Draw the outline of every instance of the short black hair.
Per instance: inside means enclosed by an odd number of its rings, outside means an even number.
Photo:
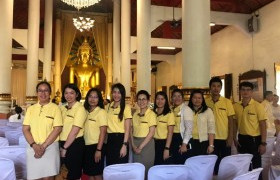
[[[184,97],[183,92],[182,90],[177,88],[178,89],[174,89],[172,92],[172,95],[171,96],[172,98],[174,94],[177,93],[181,94],[182,98]]]
[[[67,102],[64,96],[65,90],[68,88],[73,89],[76,93],[77,94],[76,101],[80,101],[81,99],[81,93],[78,87],[76,86],[78,85],[72,84],[68,84],[64,87],[62,95],[62,100],[61,98],[62,103],[63,103]]]
[[[188,106],[194,111],[195,111],[194,106],[192,100],[192,99],[195,93],[196,94],[201,94],[202,98],[202,108],[200,112],[201,113],[205,112],[208,108],[208,106],[206,104],[204,96],[202,91],[197,89],[195,90],[193,90],[190,96],[190,100]]]
[[[98,97],[98,102],[97,106],[98,106],[103,109],[104,109],[103,98],[101,92],[98,88],[91,88],[87,93],[86,97],[85,98],[84,106],[86,110],[90,111],[90,105],[88,101],[89,95],[90,97],[91,92],[96,92],[96,93]]]
[[[209,82],[209,87],[211,87],[212,83],[217,82],[221,84],[222,87],[222,82],[220,78],[217,76],[214,77],[213,76]]]
[[[150,94],[145,90],[140,90],[139,92],[138,90],[136,97],[136,102],[137,100],[139,95],[143,95],[142,94],[146,96],[147,100],[150,100]]]
[[[246,81],[242,82],[241,82],[239,86],[239,89],[240,91],[242,87],[248,87],[252,89],[253,90],[254,89],[254,85],[250,82]]]
[[[49,93],[51,93],[51,86],[49,82],[45,81],[43,81],[39,82],[36,86],[36,92],[38,92],[38,90],[39,86],[44,84],[47,85],[48,89],[49,89]]]
[[[271,91],[265,91],[264,94],[264,98],[265,98],[269,95],[273,95],[273,92]]]

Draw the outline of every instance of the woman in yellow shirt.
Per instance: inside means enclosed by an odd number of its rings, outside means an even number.
[[[138,111],[134,113],[133,118],[132,134],[131,139],[133,151],[133,158],[134,162],[138,162],[143,164],[144,166],[145,164],[145,168],[146,176],[150,167],[154,166],[155,150],[154,145],[154,141],[153,137],[155,133],[156,119],[156,115],[153,111],[149,109],[149,104],[150,96],[148,92],[144,90],[140,90],[137,94],[136,97],[137,103],[139,107]]]
[[[175,121],[174,116],[169,107],[168,99],[166,93],[162,91],[156,93],[155,98],[154,112],[157,114],[157,126],[154,137],[155,139],[155,159],[154,164],[156,165],[173,163],[172,160],[172,154],[170,153],[170,149]]]
[[[67,104],[61,107],[63,122],[63,129],[60,135],[60,139],[61,155],[63,161],[64,161],[65,165],[68,170],[67,179],[80,179],[82,173],[83,155],[84,151],[85,143],[83,136],[84,132],[84,123],[87,117],[87,113],[83,105],[79,102],[81,98],[81,94],[79,88],[74,84],[69,84],[64,87],[63,92],[62,102]]]
[[[86,146],[85,148],[84,161],[83,172],[89,176],[90,180],[102,180],[102,175],[104,167],[104,153],[105,153],[103,144],[106,135],[107,127],[107,117],[106,112],[104,109],[103,99],[100,90],[96,88],[91,88],[88,92],[85,98],[84,106],[88,113],[87,119],[85,123],[84,137]]]
[[[112,95],[113,101],[107,105],[106,109],[108,118],[108,126],[107,131],[108,135],[106,153],[106,165],[118,164],[123,163],[128,163],[128,140],[130,132],[131,119],[132,117],[131,112],[131,108],[125,103],[125,99],[126,95],[125,88],[122,84],[118,83],[112,86]]]
[[[211,109],[207,107],[202,91],[198,90],[194,90],[191,94],[190,97],[190,101],[188,105],[192,110],[193,112],[193,127],[191,143],[192,148],[191,151],[192,156],[201,155],[211,154],[214,150],[215,125],[214,115]]]
[[[62,120],[61,113],[59,107],[55,104],[50,102],[51,87],[49,83],[45,81],[41,81],[36,87],[36,90],[38,98],[38,103],[31,106],[27,109],[26,115],[23,124],[23,132],[26,139],[30,146],[28,146],[26,151],[27,155],[27,179],[53,179],[59,172],[60,161],[59,160],[59,148],[58,137],[62,129]]]
[[[191,140],[192,134],[193,114],[191,109],[184,103],[182,90],[178,89],[174,89],[172,92],[172,105],[173,103],[172,111],[174,115],[175,119],[175,123],[174,132],[172,137],[172,141],[170,149],[171,153],[172,151],[173,159],[173,163],[176,164],[184,164],[186,159],[190,156],[189,150],[190,150],[189,142],[190,138]]]

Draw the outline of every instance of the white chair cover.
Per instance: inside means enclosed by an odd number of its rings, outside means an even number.
[[[139,163],[127,163],[125,164],[119,164],[111,165],[104,168],[103,175],[104,180],[144,180],[145,174],[145,166]]]
[[[8,146],[4,147],[0,147],[0,158],[4,158],[9,159],[13,161],[15,166],[16,178],[19,179],[27,179],[26,174],[26,149],[25,147],[15,146]]]
[[[5,137],[5,132],[11,130],[16,130],[17,128],[18,127],[4,126],[0,126],[0,137]]]
[[[280,133],[278,133],[278,135],[276,139],[275,148],[275,154],[272,160],[272,164],[275,165],[280,165]]]
[[[2,137],[0,137],[0,147],[7,146],[9,146],[9,143],[7,139]]]
[[[263,169],[264,168],[259,168],[255,169],[245,174],[239,176],[233,179],[234,180],[258,180],[259,178],[259,176],[261,172]]]
[[[268,175],[269,179],[270,180],[276,180],[276,178],[280,176],[280,165],[275,165],[270,167]]]
[[[19,146],[21,146],[25,147],[29,144],[28,143],[25,138],[24,135],[20,135],[22,136],[19,136],[18,143],[19,141]]]
[[[19,143],[19,137],[23,135],[23,132],[18,130],[10,130],[5,132],[5,136],[8,140],[9,141],[9,145],[18,145]]]
[[[185,165],[187,165],[188,171],[188,180],[212,180],[213,176],[213,172],[215,163],[217,159],[217,156],[215,155],[200,155],[202,156],[197,156],[189,158],[186,160]]]
[[[253,155],[249,154],[236,154],[238,155],[233,155],[225,157],[222,159],[220,164],[218,173],[217,180],[231,180],[236,177],[243,174],[247,173],[249,170],[249,168]]]
[[[280,180],[280,176],[279,176],[274,180]]]
[[[8,121],[7,126],[14,127],[22,127],[22,123],[20,122],[9,122]]]
[[[0,126],[6,126],[6,125],[8,122],[8,120],[6,119],[0,119]]]
[[[188,180],[188,167],[185,165],[158,165],[150,168],[148,174],[148,180]]]
[[[15,169],[13,161],[8,159],[2,158],[0,158],[0,179],[3,180],[16,180],[15,171]]]

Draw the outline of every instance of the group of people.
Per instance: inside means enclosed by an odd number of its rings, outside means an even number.
[[[60,107],[50,101],[51,87],[49,83],[44,81],[39,83],[36,88],[38,99],[38,103],[31,106],[27,109],[23,124],[23,131],[26,139],[30,146],[27,147],[27,173],[28,179],[52,179],[59,173],[60,165],[64,163],[68,170],[67,179],[80,179],[82,172],[95,180],[101,179],[104,167],[104,160],[106,156],[106,165],[128,163],[129,145],[132,149],[134,162],[139,162],[145,165],[146,174],[151,166],[163,164],[183,164],[187,158],[198,155],[215,154],[219,157],[215,167],[215,173],[217,173],[220,159],[231,154],[231,146],[234,142],[240,153],[250,153],[254,155],[253,162],[253,169],[261,166],[261,154],[265,153],[266,143],[266,113],[263,106],[252,98],[253,86],[250,82],[243,82],[239,85],[242,100],[232,105],[231,101],[221,96],[222,81],[217,77],[210,79],[209,86],[211,94],[209,98],[204,99],[203,91],[195,90],[191,93],[189,104],[184,103],[184,93],[179,89],[173,90],[171,98],[172,106],[170,106],[167,95],[164,91],[156,92],[153,109],[150,109],[150,94],[144,90],[137,91],[136,99],[139,109],[132,115],[130,106],[125,103],[126,92],[124,86],[119,83],[113,85],[111,90],[112,96],[112,102],[104,106],[103,98],[99,89],[93,88],[88,91],[83,104],[79,102],[81,98],[80,90],[73,84],[69,84],[64,87],[62,101],[64,105]],[[236,136],[238,130],[238,141]]]

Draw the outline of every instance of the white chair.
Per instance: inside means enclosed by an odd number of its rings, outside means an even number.
[[[24,135],[20,135],[22,136],[19,136],[18,142],[19,146],[21,146],[25,147],[29,144],[28,143],[25,138]]]
[[[144,180],[145,174],[145,166],[139,163],[127,163],[125,164],[119,164],[111,165],[104,168],[103,175],[104,180]]]
[[[0,158],[0,179],[3,180],[16,180],[15,169],[13,161],[8,159],[2,158]]]
[[[188,172],[188,180],[212,180],[213,176],[213,172],[215,163],[217,159],[217,156],[215,155],[202,155],[200,156],[195,156],[187,159],[185,163],[186,166],[187,164]]]
[[[7,139],[2,137],[0,137],[0,147],[7,146],[9,146],[9,143]]]
[[[274,180],[280,180],[280,176],[279,176]]]
[[[6,125],[8,122],[8,120],[6,119],[0,119],[0,126],[6,126]]]
[[[9,131],[5,131],[5,136],[8,140],[9,141],[9,145],[18,145],[19,143],[19,137],[23,135],[23,132],[18,130],[7,130]]]
[[[6,126],[0,126],[0,137],[5,137],[5,132],[11,130],[16,130],[17,128],[18,127]]]
[[[236,154],[238,155],[233,155],[225,157],[222,159],[220,164],[218,173],[217,180],[231,180],[236,177],[243,174],[247,173],[249,170],[249,168],[253,155],[249,154]]]
[[[22,127],[22,123],[20,122],[9,122],[8,121],[7,126],[14,127]]]
[[[272,165],[269,170],[268,177],[269,180],[276,180],[278,176],[279,178],[280,174],[280,165]]]
[[[15,146],[8,146],[4,147],[0,147],[0,158],[4,158],[9,159],[13,161],[15,166],[16,178],[19,179],[27,179],[26,176],[26,149],[25,147]]]
[[[148,180],[188,180],[188,167],[185,165],[158,165],[150,168],[148,172]]]
[[[263,169],[264,168],[258,168],[256,169],[255,169],[249,172],[234,178],[233,180],[258,180],[259,178],[259,176],[261,172]]]

